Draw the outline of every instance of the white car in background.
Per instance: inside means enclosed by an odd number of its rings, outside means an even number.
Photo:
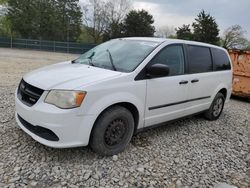
[[[44,67],[25,75],[21,81],[16,92],[16,121],[21,128],[39,142],[50,147],[61,148],[84,146],[89,144],[93,150],[103,155],[114,155],[124,150],[130,141],[133,134],[146,128],[202,112],[210,120],[216,120],[220,116],[225,102],[229,100],[231,94],[232,80],[232,72],[230,59],[226,50],[216,46],[203,43],[171,39],[149,38],[123,38],[109,41],[93,48],[72,62],[65,62]]]

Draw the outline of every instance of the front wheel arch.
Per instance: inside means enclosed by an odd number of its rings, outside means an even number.
[[[91,128],[90,139],[91,139],[92,134],[94,127],[95,126],[98,119],[105,111],[115,106],[121,106],[125,108],[130,111],[133,116],[134,120],[134,133],[135,133],[138,127],[139,123],[139,117],[140,117],[138,109],[134,104],[127,102],[119,102],[114,104],[113,104],[107,107],[99,114],[94,122],[92,129]]]

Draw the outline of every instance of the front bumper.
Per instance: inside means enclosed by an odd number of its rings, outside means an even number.
[[[30,107],[24,104],[17,98],[17,93],[15,96],[16,114],[16,121],[21,128],[35,140],[47,146],[55,148],[66,148],[73,147],[84,146],[88,145],[91,132],[95,119],[95,115],[83,115],[79,112],[80,108],[70,109],[60,109],[52,105],[43,102],[46,95],[46,93],[44,93],[37,102],[36,104]],[[20,121],[20,117],[27,122],[35,127],[38,126],[47,129],[51,131],[58,137],[58,141],[52,141],[48,139],[43,138],[33,131],[33,132],[25,126],[23,121]]]

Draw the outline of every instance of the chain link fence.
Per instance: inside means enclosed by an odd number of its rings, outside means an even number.
[[[87,51],[96,46],[96,44],[89,44],[70,42],[62,42],[58,41],[40,40],[26,39],[16,38],[12,38],[0,37],[0,47],[13,48],[31,49],[38,50],[48,51],[57,52],[70,53],[81,54]]]

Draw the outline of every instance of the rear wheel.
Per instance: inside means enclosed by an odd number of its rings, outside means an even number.
[[[103,112],[97,120],[94,126],[91,137],[90,141],[90,145],[93,150],[98,153],[102,155],[113,155],[123,151],[129,143],[133,134],[134,128],[134,121],[133,116],[130,111],[125,108],[121,106],[115,106],[110,108]]]
[[[217,94],[214,99],[208,111],[205,112],[205,117],[209,120],[215,120],[219,118],[223,110],[224,106],[225,98],[223,94],[221,93],[217,93]]]

